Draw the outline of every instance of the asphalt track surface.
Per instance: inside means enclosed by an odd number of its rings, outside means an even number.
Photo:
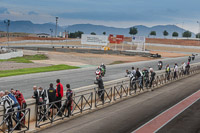
[[[177,81],[149,92],[124,100],[120,102],[107,107],[85,115],[78,117],[58,125],[45,129],[39,133],[47,133],[45,132],[52,133],[54,132],[59,133],[129,133],[134,131],[166,110],[192,94],[200,90],[200,81],[199,83],[200,73],[191,77],[183,79]],[[199,101],[188,109],[193,111],[187,113],[188,110],[173,120],[171,126],[166,125],[162,130],[162,128],[157,132],[161,132],[178,133],[190,133],[190,131],[199,131],[199,125],[200,121],[199,116]],[[193,128],[190,130],[182,130],[181,127],[185,125],[185,128],[189,127]],[[190,117],[191,121],[185,121],[185,115]],[[170,128],[173,127],[173,129]]]
[[[161,129],[158,133],[168,132],[175,133],[200,133],[200,100],[197,101],[197,102],[193,104],[190,108],[187,109],[177,117]]]
[[[61,79],[61,83],[65,86],[68,83],[70,83],[72,89],[81,87],[93,84],[95,79],[95,73],[96,67],[90,67],[88,68],[82,68],[74,70],[68,70],[49,72],[30,74],[22,75],[7,77],[0,78],[0,90],[9,90],[12,88],[20,90],[23,93],[25,98],[29,98],[33,95],[33,91],[32,89],[34,85],[42,87],[45,89],[48,89],[50,83],[53,83],[55,88],[56,83],[56,79]],[[157,70],[157,62],[161,59],[157,59],[157,60],[145,61],[131,63],[112,65],[107,66],[106,74],[104,78],[103,77],[104,82],[112,80],[115,80],[119,78],[123,78],[125,75],[125,70],[128,69],[130,70],[133,65],[135,68],[139,67],[137,68],[143,69],[144,67],[148,68],[149,66],[154,68],[154,70]],[[164,65],[165,66],[169,63],[172,69],[174,65],[174,63],[178,63],[180,66],[182,62],[186,62],[187,64],[187,58],[189,57],[180,57],[178,58],[170,58],[162,59]],[[196,56],[195,60],[190,63],[195,63],[200,62],[200,56]]]

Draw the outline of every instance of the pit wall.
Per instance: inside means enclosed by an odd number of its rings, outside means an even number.
[[[61,48],[55,48],[57,47],[53,48],[37,47],[16,47],[12,46],[12,48],[19,49],[31,50],[38,51],[50,51],[65,52],[69,52],[84,53],[100,54],[104,54],[119,55],[134,56],[139,55],[137,56],[150,57],[151,55],[151,54],[147,52],[129,51],[124,51],[112,50],[108,50],[104,51],[106,50],[89,49],[80,49],[75,47],[73,48],[69,48],[65,46],[64,46]]]
[[[121,100],[126,97],[134,96],[140,94],[140,92],[136,92],[136,93],[132,90],[130,88],[130,81],[128,77],[110,81],[104,83],[105,91],[105,102],[103,103],[102,104],[98,97],[97,91],[98,89],[96,84],[92,85],[73,89],[74,94],[75,98],[77,96],[83,95],[87,93],[91,93],[92,95],[89,96],[93,97],[88,100],[88,101],[92,103],[90,108],[88,109],[90,110],[94,110],[101,106],[105,104],[113,103],[117,101]],[[172,73],[171,71],[170,80],[166,80],[165,70],[157,71],[156,70],[156,75],[155,79],[153,83],[153,87],[152,88],[154,89],[167,84],[171,82],[190,76],[194,74],[200,73],[200,63],[195,63],[197,64],[192,64],[190,68],[190,75],[183,75],[180,71],[180,69],[179,68],[178,78],[176,79],[173,78],[173,71]],[[27,108],[30,108],[30,121],[34,122],[36,119],[36,106],[35,99],[31,99],[26,99],[27,105],[28,105]],[[3,111],[3,107],[0,107],[0,114],[1,116],[4,112]],[[74,99],[74,101],[78,103],[77,106],[81,106],[78,101],[78,99]],[[143,89],[146,91],[148,91],[147,87]],[[81,103],[87,105],[87,103],[85,102]]]

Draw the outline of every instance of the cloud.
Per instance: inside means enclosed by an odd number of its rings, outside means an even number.
[[[7,8],[3,7],[0,7],[0,14],[10,14],[10,13]]]
[[[31,11],[27,13],[29,14],[27,15],[38,15],[38,13],[33,11]]]

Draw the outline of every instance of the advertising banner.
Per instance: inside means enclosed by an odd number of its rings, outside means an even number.
[[[96,45],[107,46],[108,40],[108,36],[102,35],[94,35],[82,34],[81,39],[81,44],[84,45],[84,44],[91,45]]]

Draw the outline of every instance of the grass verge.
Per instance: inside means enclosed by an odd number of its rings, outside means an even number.
[[[123,61],[115,61],[111,63],[108,65],[112,65],[126,63]]]
[[[37,73],[44,72],[57,71],[62,70],[75,69],[80,68],[75,66],[71,66],[60,64],[62,65],[55,65],[46,67],[32,68],[17,69],[15,70],[6,70],[0,71],[0,77],[4,77],[13,76],[26,74]]]
[[[22,57],[18,57],[5,60],[0,60],[0,62],[11,61],[13,61],[19,63],[34,63],[30,60],[44,60],[49,58],[45,55],[41,54],[36,54],[38,55],[26,55]]]

